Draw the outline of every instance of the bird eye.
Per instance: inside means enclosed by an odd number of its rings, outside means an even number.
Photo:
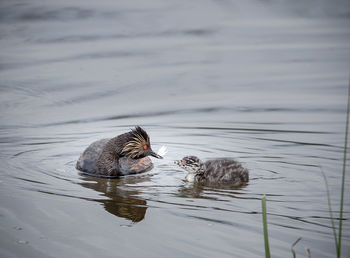
[[[148,148],[146,144],[143,146],[144,151],[145,150]]]

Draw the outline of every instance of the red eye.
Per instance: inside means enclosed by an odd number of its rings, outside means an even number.
[[[144,145],[143,148],[145,150],[148,148],[147,145]]]

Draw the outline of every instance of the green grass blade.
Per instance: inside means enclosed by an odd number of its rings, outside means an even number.
[[[270,253],[268,237],[267,223],[266,206],[266,196],[264,195],[262,199],[262,206],[263,224],[264,235],[265,251],[265,256],[266,258],[270,258]]]
[[[347,150],[348,134],[349,124],[350,104],[350,81],[349,79],[348,96],[347,110],[346,123],[345,134],[344,153],[343,162],[342,181],[341,193],[340,210],[339,227],[338,234],[339,232],[338,240],[337,257],[340,258],[341,254],[341,243],[342,229],[343,213],[344,193],[345,178],[346,162]]]
[[[328,203],[328,208],[330,216],[332,228],[334,236],[336,248],[337,251],[338,246],[338,242],[336,230],[333,214],[331,205],[330,194],[328,182],[327,178],[324,172],[320,166],[320,168],[321,172],[323,176],[326,188]]]

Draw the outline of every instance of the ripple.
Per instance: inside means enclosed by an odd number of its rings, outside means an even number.
[[[269,229],[273,254],[280,258],[290,255],[290,244],[302,235],[305,244],[318,257],[331,257],[333,245],[325,188],[319,171],[322,166],[329,179],[332,203],[337,204],[342,161],[346,90],[349,62],[349,22],[347,18],[328,19],[328,14],[317,19],[302,14],[297,16],[292,9],[311,4],[288,4],[288,12],[278,4],[267,3],[211,1],[199,3],[181,1],[176,3],[151,1],[146,4],[123,2],[95,2],[88,0],[82,8],[77,1],[68,3],[2,2],[0,10],[1,30],[0,34],[1,56],[0,173],[1,233],[6,240],[0,247],[12,256],[23,256],[18,244],[18,239],[30,247],[28,257],[53,255],[74,256],[113,256],[117,246],[119,255],[125,257],[181,256],[260,257],[264,255],[261,219],[261,197],[266,194]],[[154,160],[154,169],[146,173],[117,179],[94,178],[80,174],[75,168],[76,159],[92,141],[124,133],[136,125],[143,125],[151,136],[153,147],[166,145],[170,151],[163,160]],[[198,186],[184,182],[186,172],[174,165],[173,161],[188,154],[195,155],[204,160],[227,157],[241,161],[250,171],[250,183],[243,188]],[[344,241],[349,241],[349,201],[345,197]],[[244,20],[237,10],[244,11]],[[339,221],[339,211],[333,214]]]

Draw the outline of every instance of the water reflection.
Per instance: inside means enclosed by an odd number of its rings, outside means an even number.
[[[149,176],[143,176],[139,177],[135,176],[125,177],[118,179],[111,179],[99,178],[91,177],[83,175],[82,178],[84,181],[81,185],[87,188],[95,190],[104,194],[109,199],[97,200],[97,201],[102,203],[106,211],[110,213],[119,217],[125,218],[134,222],[139,222],[143,220],[145,216],[147,208],[147,203],[145,199],[139,198],[140,192],[126,185],[131,185],[141,183],[149,180]]]
[[[218,198],[206,195],[207,192],[211,192],[215,193],[216,197],[223,194],[223,192],[231,197],[238,198],[234,195],[238,195],[243,193],[240,190],[245,188],[248,184],[243,185],[234,187],[235,186],[227,185],[222,185],[216,184],[210,183],[212,184],[186,184],[182,186],[179,188],[177,196],[179,197],[188,198],[194,198],[215,199],[215,200]]]
[[[120,257],[153,257],[156,252],[159,256],[176,257],[212,256],[219,257],[264,257],[261,217],[261,196],[266,193],[271,249],[276,257],[289,257],[291,243],[301,235],[315,257],[331,257],[334,253],[326,194],[319,167],[322,166],[329,180],[332,203],[337,204],[344,138],[345,96],[349,75],[350,45],[350,0],[321,1],[315,9],[313,1],[175,1],[83,1],[41,1],[5,1],[0,2],[0,74],[0,162],[0,256],[29,257],[65,256],[69,257],[96,256],[115,256],[116,248]],[[80,176],[74,167],[77,157],[90,141],[124,132],[138,123],[150,130],[153,142],[170,147],[166,160],[156,161],[153,172],[118,179],[108,179]],[[188,154],[209,158],[236,158],[250,169],[252,180],[243,189],[228,189],[194,185],[182,182],[186,172],[168,164]],[[350,220],[344,220],[344,240],[349,243]],[[302,242],[296,250],[298,258],[305,256]],[[136,225],[132,228],[120,228],[119,220]],[[147,223],[135,223],[144,220],[148,208]],[[344,204],[349,209],[350,203],[347,197]],[[14,225],[24,230],[13,230]],[[85,216],[71,216],[78,213]]]

